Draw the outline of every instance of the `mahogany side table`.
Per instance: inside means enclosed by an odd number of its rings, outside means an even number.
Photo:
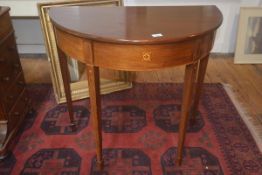
[[[101,113],[101,109],[99,87],[99,67],[117,70],[132,71],[147,71],[181,65],[185,65],[185,72],[182,102],[181,116],[179,128],[178,149],[176,163],[180,165],[182,160],[182,153],[186,130],[187,122],[190,115],[195,116],[200,97],[201,87],[204,79],[210,51],[213,45],[216,30],[222,23],[222,15],[216,6],[186,6],[140,7],[92,7],[77,6],[73,7],[61,7],[51,8],[49,15],[54,26],[58,46],[58,50],[67,102],[71,122],[74,123],[72,108],[71,92],[69,82],[69,75],[66,60],[66,55],[76,59],[86,64],[88,81],[90,92],[91,112],[96,141],[96,150],[98,167],[102,168],[103,163],[102,154]]]

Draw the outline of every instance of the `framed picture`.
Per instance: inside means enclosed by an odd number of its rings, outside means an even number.
[[[257,64],[262,63],[262,7],[241,7],[240,12],[239,26],[238,28],[237,43],[234,61],[234,63],[253,64]]]
[[[122,6],[122,0],[72,0],[68,1],[63,1],[56,1],[40,3],[38,5],[39,14],[43,32],[44,36],[47,53],[48,58],[51,64],[51,77],[54,91],[57,102],[61,103],[66,101],[63,83],[57,50],[57,46],[54,33],[52,24],[49,17],[48,12],[51,7],[64,6]],[[70,73],[71,81],[70,85],[71,87],[72,100],[77,100],[85,98],[89,96],[88,83],[85,70],[85,66],[81,63],[72,58],[68,58],[68,65]],[[100,89],[102,94],[104,94],[125,89],[132,87],[132,84],[129,80],[128,82],[130,74],[122,71],[118,71],[113,74],[118,77],[113,79],[100,79]]]

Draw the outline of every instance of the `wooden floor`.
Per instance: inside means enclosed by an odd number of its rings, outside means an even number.
[[[246,109],[250,116],[257,118],[262,126],[262,65],[237,65],[233,64],[233,58],[227,57],[228,58],[219,57],[210,59],[207,71],[205,82],[210,83],[215,83],[219,82],[231,85],[233,90],[235,93],[238,100]],[[36,59],[22,58],[21,60],[25,75],[27,83],[51,83],[50,74],[50,69],[49,62],[45,59]],[[138,82],[183,82],[184,67],[177,67],[164,70],[151,72],[137,72],[133,77],[133,81]],[[113,74],[104,74],[106,76]]]

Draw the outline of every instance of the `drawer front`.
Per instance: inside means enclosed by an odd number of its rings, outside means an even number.
[[[22,95],[18,100],[15,105],[12,109],[12,110],[8,115],[8,133],[10,133],[14,128],[18,127],[18,126],[23,120],[25,115],[28,110],[29,107],[27,94],[25,90],[22,93]]]
[[[7,41],[1,44],[3,45],[0,45],[0,75],[1,77],[4,76],[10,75],[12,70],[10,63],[10,61],[9,57],[10,57],[8,53],[8,43]]]
[[[0,52],[0,77],[6,76],[11,74],[12,72],[12,68],[9,62],[8,55],[5,53],[1,52],[1,49]]]
[[[12,86],[8,89],[6,89],[6,92],[3,92],[3,96],[4,96],[3,100],[6,111],[8,113],[11,109],[25,88],[25,83],[24,78],[22,72],[17,79],[13,82]]]
[[[11,19],[10,18],[9,13],[5,13],[4,15],[0,16],[0,39],[7,35],[12,29]]]
[[[5,53],[7,54],[6,58],[10,61],[8,61],[10,65],[11,65],[13,70],[16,71],[20,72],[21,70],[21,66],[19,56],[17,49],[16,42],[14,34],[13,34],[8,37],[8,38],[5,43],[6,43],[5,49],[6,51]]]
[[[13,35],[12,35],[1,45],[0,52],[0,82],[3,90],[4,89],[9,88],[17,76],[21,71],[22,70],[18,53],[17,52],[16,44],[15,43],[15,39]]]
[[[193,59],[197,46],[197,42],[193,41],[184,42],[173,44],[151,45],[125,45],[105,43],[94,42],[94,51],[95,65],[98,66],[115,69],[122,70],[138,71],[141,70],[150,70],[179,65],[192,63]]]

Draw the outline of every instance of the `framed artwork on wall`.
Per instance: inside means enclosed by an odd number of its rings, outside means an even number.
[[[245,64],[261,64],[262,62],[262,7],[241,7],[240,12],[239,24],[238,31],[237,39],[235,56],[234,59],[234,63]]]
[[[63,83],[57,50],[57,46],[54,32],[52,24],[49,17],[48,12],[51,7],[66,6],[122,6],[122,0],[76,0],[72,1],[64,0],[62,1],[56,1],[40,3],[38,5],[39,15],[42,28],[44,34],[45,42],[48,58],[50,62],[51,68],[51,77],[54,91],[56,99],[58,103],[62,103],[66,101]],[[70,73],[71,81],[70,85],[71,87],[72,100],[77,100],[85,98],[89,96],[88,82],[87,80],[85,67],[82,63],[78,62],[74,59],[68,58],[68,65]],[[110,93],[116,91],[131,88],[132,84],[129,79],[130,74],[128,72],[118,71],[115,73],[118,78],[114,79],[100,79],[100,90],[102,94]]]

